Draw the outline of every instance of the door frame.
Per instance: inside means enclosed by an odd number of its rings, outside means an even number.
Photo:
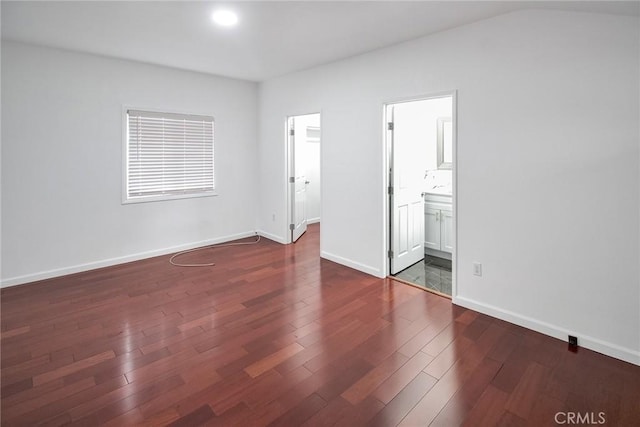
[[[323,141],[322,109],[316,111],[296,114],[290,114],[285,116],[284,123],[285,157],[286,161],[285,168],[285,184],[286,203],[285,210],[286,214],[285,235],[285,244],[293,244],[291,231],[289,227],[295,219],[292,217],[294,197],[289,179],[292,175],[294,164],[294,160],[291,155],[292,151],[291,140],[289,133],[289,119],[301,116],[313,115],[318,114],[320,122],[320,221],[322,221],[323,213],[323,197],[324,187],[322,183],[324,175],[322,169]]]
[[[384,157],[382,175],[383,173],[383,198],[384,202],[383,215],[384,244],[382,253],[385,277],[390,277],[391,261],[388,254],[392,246],[391,238],[392,218],[390,210],[392,207],[388,190],[391,183],[391,173],[390,168],[392,164],[393,146],[387,126],[388,119],[387,112],[390,105],[407,102],[427,100],[452,96],[452,143],[453,147],[452,176],[453,241],[454,245],[452,253],[452,299],[457,298],[457,275],[458,231],[457,227],[458,209],[458,192],[457,183],[458,177],[457,144],[458,138],[457,90],[452,90],[437,92],[409,97],[390,99],[383,102],[382,109],[382,128]]]

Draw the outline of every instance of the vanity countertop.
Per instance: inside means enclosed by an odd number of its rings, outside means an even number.
[[[441,196],[452,196],[452,188],[451,186],[447,186],[445,187],[441,187],[433,188],[425,190],[425,194],[429,194]]]

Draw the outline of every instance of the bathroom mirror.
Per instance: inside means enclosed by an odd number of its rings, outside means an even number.
[[[452,121],[451,117],[442,117],[437,119],[437,167],[439,170],[446,169],[452,169],[453,155],[453,138]]]

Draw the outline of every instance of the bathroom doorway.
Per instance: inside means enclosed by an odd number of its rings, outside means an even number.
[[[289,227],[291,243],[295,243],[306,231],[309,224],[319,224],[321,213],[320,146],[321,141],[320,120],[320,113],[309,114],[287,117],[288,172],[289,189],[288,193],[289,203]]]
[[[384,113],[386,134],[388,194],[388,272],[395,279],[447,297],[453,296],[455,261],[454,192],[455,154],[455,92],[386,104]]]

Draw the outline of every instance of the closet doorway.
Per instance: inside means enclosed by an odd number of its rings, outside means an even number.
[[[443,94],[385,104],[385,127],[386,131],[388,195],[388,270],[390,275],[396,279],[441,295],[452,297],[455,263],[454,191],[455,155],[455,91]]]
[[[287,117],[288,172],[289,189],[288,193],[289,205],[289,227],[291,243],[295,243],[306,231],[308,224],[320,223],[321,205],[320,154],[321,133],[320,129],[320,113],[301,115]]]

